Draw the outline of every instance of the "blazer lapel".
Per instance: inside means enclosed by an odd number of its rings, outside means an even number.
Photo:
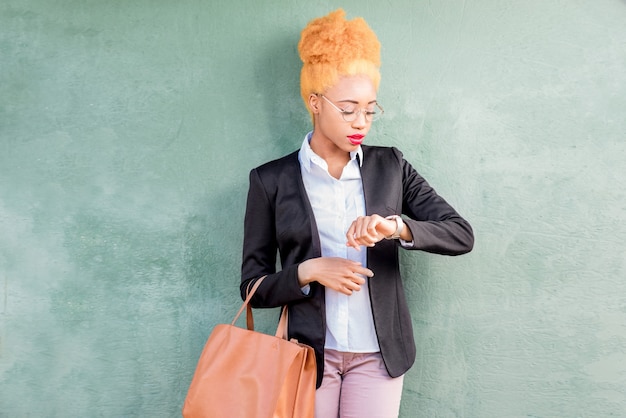
[[[297,192],[301,199],[302,210],[305,211],[310,221],[311,232],[311,244],[314,257],[321,257],[321,244],[313,210],[306,191],[302,177],[301,167],[298,156],[298,152],[294,152],[293,158],[290,158],[283,177],[285,180],[291,182],[290,187]]]
[[[385,168],[380,166],[379,160],[372,154],[371,149],[367,146],[362,146],[363,152],[363,161],[360,167],[364,193],[366,211],[367,215],[377,214],[384,216],[394,214],[392,205],[383,198],[385,188],[390,186],[386,184]]]

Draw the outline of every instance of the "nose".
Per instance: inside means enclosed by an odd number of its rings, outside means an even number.
[[[361,129],[365,128],[367,126],[368,122],[366,119],[365,113],[362,108],[357,113],[356,118],[352,123],[352,127],[356,128]]]

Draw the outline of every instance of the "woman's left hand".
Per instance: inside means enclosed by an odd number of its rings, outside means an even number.
[[[395,220],[390,220],[376,214],[368,216],[361,216],[354,220],[348,229],[346,234],[347,240],[347,246],[352,247],[360,251],[360,246],[372,247],[378,242],[386,237],[390,236],[396,231],[397,225]]]

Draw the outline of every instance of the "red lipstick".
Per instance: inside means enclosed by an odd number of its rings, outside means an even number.
[[[349,140],[352,145],[360,145],[363,141],[364,135],[359,134],[349,135],[348,138]]]

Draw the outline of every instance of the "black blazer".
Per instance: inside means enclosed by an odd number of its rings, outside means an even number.
[[[321,256],[321,246],[313,212],[302,181],[297,151],[251,170],[244,225],[241,294],[243,299],[250,283],[261,276],[268,275],[252,300],[253,308],[289,306],[288,336],[314,348],[317,362],[317,386],[321,384],[323,375],[325,332],[325,294],[323,286],[316,282],[311,283],[309,295],[302,294],[297,275],[298,264],[306,260]],[[415,241],[412,249],[447,255],[458,255],[471,251],[474,241],[472,227],[444,199],[440,197],[403,157],[398,149],[385,147],[363,146],[363,160],[361,172],[365,198],[366,213],[384,216],[402,214],[406,225],[411,231]],[[375,274],[369,281],[370,297],[376,331],[382,356],[389,375],[395,377],[402,375],[413,365],[416,352],[411,320],[401,279],[398,253],[399,243],[394,240],[383,240],[367,250],[368,266]],[[280,256],[281,270],[276,269],[277,251]]]

